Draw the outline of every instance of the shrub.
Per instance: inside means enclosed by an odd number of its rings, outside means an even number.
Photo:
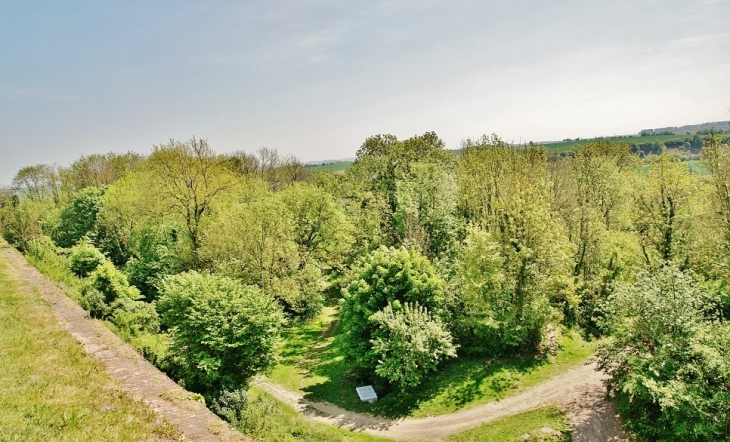
[[[124,297],[120,297],[112,305],[111,322],[121,329],[128,330],[133,336],[142,332],[153,333],[159,333],[159,316],[153,304]]]
[[[130,239],[130,247],[134,256],[125,264],[124,271],[132,285],[137,286],[148,301],[156,299],[158,294],[157,285],[161,279],[168,275],[177,273],[182,266],[179,256],[181,251],[177,249],[179,245],[176,240],[175,230],[166,226],[158,226],[156,227],[146,227],[133,232]]]
[[[692,277],[669,265],[643,274],[634,284],[620,284],[610,298],[604,310],[608,311],[606,329],[613,331],[613,339],[607,341],[598,349],[599,366],[611,376],[606,385],[615,397],[628,428],[647,440],[682,441],[706,441],[729,440],[730,433],[730,326],[713,319],[713,308]]]
[[[243,285],[237,281],[226,277],[189,272],[166,277],[160,285],[160,299],[157,305],[163,325],[168,328],[173,341],[170,350],[171,356],[179,361],[178,370],[186,388],[205,394],[225,390],[234,390],[243,387],[253,375],[267,369],[273,364],[275,345],[284,321],[283,313],[275,300],[264,294],[256,287]]]
[[[88,286],[87,286],[82,290],[80,303],[81,307],[88,311],[91,317],[99,319],[108,317],[112,314],[111,306],[105,302],[105,295],[99,291]]]
[[[103,254],[91,244],[87,242],[84,242],[72,248],[70,258],[70,270],[77,276],[81,278],[85,278],[107,260]]]
[[[103,296],[106,304],[110,305],[120,298],[125,298],[138,301],[141,297],[138,289],[130,285],[126,277],[122,272],[115,268],[111,262],[105,261],[92,272],[89,276],[90,283],[88,288],[100,292]]]
[[[5,240],[16,247],[23,252],[27,252],[30,243],[33,239],[43,235],[43,226],[48,214],[53,212],[53,200],[25,200],[21,202],[16,198],[12,198],[12,203],[0,208],[0,230]]]
[[[116,309],[122,309],[131,305],[128,301],[137,301],[141,298],[139,290],[129,284],[125,275],[117,269],[114,266],[110,261],[105,261],[94,270],[89,276],[89,282],[82,290],[82,295],[81,306],[90,312],[92,317],[104,319],[111,317]]]
[[[445,326],[438,318],[433,318],[427,310],[417,304],[404,303],[402,307],[398,301],[394,305],[388,304],[384,309],[374,314],[370,319],[378,325],[372,341],[373,353],[379,358],[374,373],[403,389],[419,385],[427,373],[436,369],[440,362],[447,358],[456,356],[456,347],[452,342],[452,338]]]
[[[373,348],[373,341],[380,326],[374,315],[388,306],[398,303],[416,303],[429,311],[431,315],[438,317],[444,314],[444,282],[437,274],[429,260],[414,250],[387,248],[383,247],[365,257],[354,272],[352,279],[343,292],[344,297],[340,318],[343,328],[342,338],[346,356],[361,373],[367,376],[374,375],[379,357]]]
[[[102,207],[102,199],[105,189],[101,188],[90,187],[80,191],[74,197],[61,211],[59,223],[54,230],[51,235],[55,243],[62,247],[71,247],[77,244],[87,235],[94,234],[97,226],[97,216]]]

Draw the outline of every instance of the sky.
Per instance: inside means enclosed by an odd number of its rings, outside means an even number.
[[[148,153],[152,147],[176,139],[205,138],[220,153],[269,147],[308,161],[351,157],[369,135],[391,133],[401,139],[434,130],[450,148],[458,148],[463,139],[494,133],[508,141],[519,142],[637,133],[642,129],[730,119],[730,0],[574,0],[512,0],[224,1],[133,1],[0,1],[0,184],[8,184],[20,167],[42,163],[66,166],[83,155],[115,151]]]

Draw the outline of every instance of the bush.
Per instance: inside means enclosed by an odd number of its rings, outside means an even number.
[[[130,285],[126,277],[122,272],[115,268],[111,262],[105,261],[92,272],[89,277],[89,289],[98,291],[103,295],[105,303],[110,305],[120,298],[125,298],[138,301],[141,297],[138,289]]]
[[[81,295],[80,306],[84,309],[89,312],[90,316],[97,319],[106,318],[111,315],[112,311],[111,306],[105,302],[105,295],[99,291],[87,286],[82,289]]]
[[[54,230],[51,235],[55,243],[62,247],[71,247],[77,244],[86,236],[95,234],[97,223],[97,216],[102,207],[102,199],[105,189],[101,188],[89,187],[77,193],[69,204],[63,207],[59,218],[59,223]]]
[[[164,226],[147,227],[132,233],[130,240],[130,247],[134,256],[125,264],[124,271],[132,285],[137,286],[148,301],[156,299],[158,294],[157,285],[165,276],[176,273],[183,267],[179,255],[181,250],[176,250],[179,245],[176,240],[176,235],[172,233],[174,229]]]
[[[141,298],[139,290],[129,284],[125,275],[117,269],[114,266],[110,261],[105,261],[94,270],[89,276],[89,282],[82,290],[82,295],[81,306],[90,312],[92,317],[103,319],[110,318],[116,309],[124,308],[130,306],[129,301],[137,301]]]
[[[608,311],[606,329],[613,331],[613,338],[600,346],[598,353],[600,367],[611,376],[606,385],[615,397],[628,428],[647,440],[682,441],[716,441],[730,439],[730,326],[715,320],[711,305],[692,277],[668,265],[650,272],[642,274],[636,283],[619,285],[604,308]]]
[[[153,304],[124,297],[120,297],[112,305],[111,321],[118,327],[129,332],[133,335],[139,334],[142,332],[153,333],[159,333],[159,316]]]
[[[28,257],[37,260],[47,260],[52,259],[52,256],[60,257],[58,253],[58,249],[50,238],[50,237],[43,235],[44,236],[39,236],[32,239],[28,242],[26,252]]]
[[[107,260],[103,254],[91,244],[87,242],[84,242],[72,248],[70,258],[70,270],[77,276],[81,278],[85,278]]]
[[[452,338],[445,326],[438,318],[433,318],[426,309],[416,304],[405,303],[402,307],[396,300],[395,306],[389,304],[384,309],[374,314],[370,319],[378,325],[372,341],[373,353],[379,358],[374,373],[403,389],[419,385],[427,373],[436,369],[440,362],[447,358],[456,356],[456,347],[452,342]]]
[[[163,325],[168,328],[173,341],[170,350],[171,356],[179,361],[178,370],[186,388],[204,394],[209,394],[224,390],[235,390],[244,386],[253,375],[267,369],[273,364],[275,345],[284,321],[283,313],[274,299],[264,294],[256,287],[243,285],[238,281],[225,277],[188,272],[165,278],[160,285],[160,298],[158,307]]]
[[[240,389],[233,391],[223,391],[211,404],[211,410],[223,418],[234,427],[239,428],[246,428],[246,434],[259,436],[263,433],[268,433],[267,423],[271,422],[265,417],[271,414],[274,409],[265,410],[266,407],[262,407],[263,401],[259,398],[252,400],[245,389]]]
[[[25,200],[21,202],[16,198],[12,198],[12,203],[0,208],[0,230],[5,240],[16,247],[22,252],[27,252],[30,242],[34,239],[43,235],[43,226],[48,214],[53,212],[53,200]]]
[[[394,306],[398,303],[406,303],[417,304],[428,310],[431,315],[440,318],[444,313],[443,307],[445,303],[444,282],[438,275],[428,259],[413,250],[388,248],[382,247],[364,258],[359,267],[355,270],[351,281],[343,291],[344,298],[340,318],[343,328],[343,333],[340,338],[343,342],[346,356],[353,364],[356,370],[361,370],[361,375],[370,376],[376,374],[376,368],[379,363],[379,355],[374,351],[373,344],[377,331],[381,326],[374,315],[389,305]]]

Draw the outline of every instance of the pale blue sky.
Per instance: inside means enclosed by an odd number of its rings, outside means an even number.
[[[112,151],[148,152],[153,145],[194,136],[207,138],[216,151],[253,150],[265,146],[309,160],[351,157],[367,135],[391,133],[403,138],[434,129],[452,149],[464,138],[495,132],[509,141],[538,141],[636,132],[645,128],[730,119],[730,0],[658,1],[497,1],[381,0],[342,2],[321,0],[277,1],[0,1],[0,183],[8,184],[19,167],[40,163],[68,164],[83,154]]]

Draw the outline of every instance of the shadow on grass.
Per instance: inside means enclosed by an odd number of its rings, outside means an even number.
[[[482,401],[497,399],[508,395],[510,391],[520,386],[518,380],[547,362],[546,358],[535,354],[494,359],[476,357],[472,358],[462,358],[447,363],[436,372],[430,374],[423,383],[416,388],[404,391],[388,389],[382,386],[375,385],[379,398],[378,403],[366,404],[359,401],[355,388],[361,385],[351,375],[337,339],[329,339],[325,345],[311,347],[305,356],[296,363],[298,367],[310,373],[328,379],[324,382],[303,388],[307,399],[315,401],[325,401],[351,411],[364,412],[390,418],[399,418],[413,415],[424,403],[430,402],[427,413],[441,414],[455,410],[478,400]],[[322,334],[327,335],[326,329]]]

